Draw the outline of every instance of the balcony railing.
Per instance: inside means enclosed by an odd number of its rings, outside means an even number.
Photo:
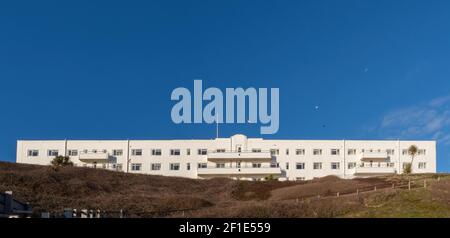
[[[388,158],[388,154],[387,151],[365,151],[361,153],[361,159],[386,159]]]
[[[109,159],[109,153],[106,151],[81,151],[79,155],[79,160],[85,162],[107,162]]]
[[[207,157],[209,158],[207,159],[259,159],[270,160],[272,157],[270,151],[218,151],[213,151],[208,153]]]
[[[360,163],[355,169],[355,174],[388,174],[395,173],[396,171],[395,167],[395,163],[385,162],[375,162],[371,163]]]
[[[281,169],[276,167],[268,166],[255,167],[249,166],[243,166],[241,167],[214,167],[198,168],[197,173],[200,175],[240,175],[238,174],[247,175],[271,175],[269,174],[277,175],[281,174]]]

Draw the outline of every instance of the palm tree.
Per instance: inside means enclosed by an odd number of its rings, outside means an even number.
[[[408,174],[411,173],[412,173],[413,164],[414,158],[417,154],[418,152],[418,147],[415,145],[411,145],[408,149],[408,154],[411,155],[411,163],[410,163],[405,167],[404,172]]]

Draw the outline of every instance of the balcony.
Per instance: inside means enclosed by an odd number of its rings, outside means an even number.
[[[373,175],[380,174],[391,174],[396,173],[395,164],[393,163],[379,162],[375,162],[373,163],[362,163],[358,165],[360,166],[355,167],[355,175],[370,175],[375,174]]]
[[[253,152],[251,151],[243,151],[239,152],[235,151],[227,151],[223,152],[209,152],[207,156],[208,160],[271,160],[272,158],[270,151]]]
[[[368,159],[387,159],[389,158],[387,152],[388,151],[365,151],[361,153],[361,160]]]
[[[109,154],[105,151],[81,151],[79,155],[79,160],[83,162],[90,163],[103,163],[108,162],[109,158]]]
[[[248,175],[246,176],[255,175],[279,175],[281,174],[281,170],[280,168],[272,167],[240,167],[242,168],[230,167],[219,168],[213,167],[210,167],[206,168],[198,168],[197,172],[199,176],[206,175],[214,175],[231,176]]]

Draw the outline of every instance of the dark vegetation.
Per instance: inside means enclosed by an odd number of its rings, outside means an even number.
[[[123,210],[127,217],[302,217],[450,217],[450,178],[445,175],[439,175],[440,181],[427,175],[408,175],[361,179],[345,180],[330,176],[310,181],[282,182],[273,180],[262,182],[238,181],[222,178],[204,180],[132,174],[95,169],[61,166],[56,169],[50,166],[28,165],[0,162],[0,191],[12,190],[15,199],[32,204],[35,217],[43,211],[61,213],[64,208],[89,209],[99,209],[109,211]],[[429,178],[428,186],[424,188],[406,189],[390,189],[392,184],[400,184],[411,179],[419,179],[425,176]],[[347,193],[354,193],[356,189],[370,188],[375,186],[379,187],[377,191],[345,195]],[[342,196],[336,197],[338,191]]]

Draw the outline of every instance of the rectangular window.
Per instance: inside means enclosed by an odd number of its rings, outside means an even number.
[[[296,181],[304,181],[305,179],[305,177],[296,177]]]
[[[270,152],[272,156],[279,155],[279,149],[271,149]]]
[[[186,152],[187,155],[191,155],[191,153],[190,149],[187,149]]]
[[[207,155],[207,149],[198,149],[198,155]]]
[[[331,149],[331,155],[339,155],[340,154],[340,150],[338,149]]]
[[[225,163],[216,163],[216,168],[225,168]]]
[[[419,149],[417,154],[420,155],[425,155],[426,154],[426,150],[424,149]]]
[[[286,149],[286,155],[289,155],[289,149]]]
[[[162,153],[161,149],[152,149],[152,155],[155,156],[161,156],[162,154]]]
[[[190,162],[189,164],[188,162],[186,167],[188,171],[189,169],[190,171],[191,167]]]
[[[68,155],[71,156],[77,156],[78,154],[78,150],[68,150]]]
[[[402,155],[408,155],[408,149],[403,149],[402,151]]]
[[[170,151],[170,155],[175,156],[179,156],[180,154],[180,150],[178,149],[171,149]]]
[[[338,162],[332,162],[331,164],[331,168],[332,170],[336,170],[340,169],[340,163]]]
[[[47,155],[50,156],[56,156],[54,157],[58,156],[58,150],[48,150],[48,151]]]
[[[296,163],[296,169],[299,170],[304,170],[305,168],[305,163]]]
[[[356,149],[348,149],[348,155],[355,155],[356,153]]]
[[[161,164],[159,163],[152,163],[151,166],[151,170],[153,171],[157,171],[161,169]]]
[[[395,151],[394,149],[388,149],[386,150],[387,154],[388,155],[394,155]]]
[[[252,152],[256,153],[260,153],[261,151],[262,150],[258,148],[254,148],[253,147]]]
[[[138,163],[132,163],[131,166],[131,171],[141,171],[142,164]]]
[[[356,167],[356,162],[349,162],[348,165],[348,169],[352,169]]]
[[[198,163],[198,168],[207,168],[207,163]]]
[[[315,170],[319,170],[322,169],[322,163],[320,162],[315,162],[313,165],[313,169]]]
[[[220,153],[224,153],[227,151],[224,149],[216,149],[216,152]]]
[[[322,155],[322,149],[314,149],[313,151],[313,155]]]
[[[426,162],[419,162],[418,168],[421,169],[426,169]]]
[[[115,149],[114,151],[113,149],[113,156],[122,156],[123,154],[123,150],[119,149]]]
[[[305,155],[305,149],[296,149],[296,155]]]
[[[39,151],[37,150],[28,150],[27,155],[30,157],[35,157],[39,156]]]
[[[132,155],[135,156],[142,156],[142,149],[132,149]]]
[[[171,163],[170,166],[170,170],[176,171],[180,170],[180,164],[178,163]]]
[[[261,168],[261,163],[252,163],[252,167],[255,168]]]
[[[286,169],[289,170],[289,162],[286,162]]]

